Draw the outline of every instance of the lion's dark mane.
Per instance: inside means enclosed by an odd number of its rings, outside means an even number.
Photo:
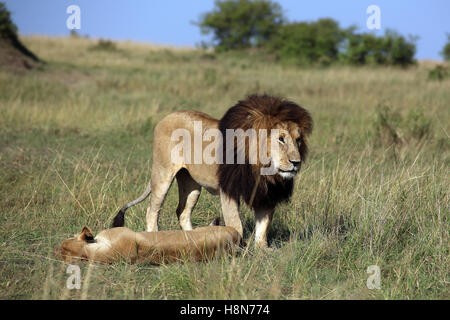
[[[239,101],[236,105],[229,109],[219,122],[219,128],[223,137],[223,154],[226,155],[226,129],[241,129],[246,130],[252,128],[258,132],[258,129],[270,129],[279,122],[285,122],[290,121],[296,123],[299,127],[301,131],[301,136],[300,155],[303,162],[308,152],[306,137],[312,132],[312,119],[308,111],[293,102],[277,97],[266,95],[251,95],[247,99]],[[218,169],[219,185],[222,191],[231,198],[237,201],[242,197],[245,202],[249,205],[254,187],[257,181],[257,177],[259,170],[256,165],[248,164],[248,157],[245,164],[225,164],[220,164]],[[289,200],[293,190],[293,179],[287,180],[278,175],[270,176],[261,176],[251,207],[254,209],[275,207],[278,203]],[[237,147],[234,150],[236,159]]]

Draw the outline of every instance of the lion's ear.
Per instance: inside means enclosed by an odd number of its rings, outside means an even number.
[[[90,227],[85,226],[82,230],[80,234],[80,239],[86,241],[86,242],[90,242],[94,241],[94,237],[92,231],[88,228]]]

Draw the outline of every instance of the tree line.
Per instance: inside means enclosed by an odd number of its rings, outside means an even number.
[[[416,43],[416,37],[407,37],[389,29],[381,37],[371,33],[358,32],[357,27],[341,28],[338,22],[330,18],[326,18],[310,22],[291,22],[286,19],[279,4],[270,0],[216,0],[214,10],[203,15],[197,23],[203,34],[214,36],[210,43],[203,42],[203,46],[214,47],[218,52],[256,48],[275,55],[278,60],[291,62],[301,65],[328,65],[334,63],[341,63],[357,65],[373,64],[378,65],[396,65],[404,67],[415,63]],[[449,52],[450,43],[442,53],[447,60],[450,56]]]

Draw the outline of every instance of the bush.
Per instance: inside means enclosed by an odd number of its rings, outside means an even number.
[[[387,106],[381,106],[376,110],[374,124],[373,124],[375,139],[375,143],[378,145],[385,145],[389,146],[393,144],[397,144],[401,143],[400,133],[398,132],[398,128],[401,127],[402,118],[399,112],[393,110]]]
[[[18,36],[18,28],[12,21],[10,13],[3,2],[0,2],[0,67],[16,71],[33,68],[39,60],[37,56],[35,55],[22,44]]]
[[[109,40],[105,40],[102,39],[98,40],[97,44],[94,45],[89,48],[90,50],[109,51],[118,51],[116,44],[113,41]]]
[[[70,38],[72,38],[76,39],[80,38],[80,36],[78,32],[74,29],[73,28],[70,32]]]
[[[345,48],[342,55],[343,61],[352,64],[357,64],[361,65],[368,64],[381,64],[397,65],[405,67],[415,63],[414,57],[416,50],[415,40],[413,39],[407,40],[402,36],[395,32],[391,31],[387,31],[383,37],[377,37],[376,35],[367,33],[361,34],[354,33],[354,29],[349,29],[346,34],[346,41]]]
[[[373,125],[375,140],[375,145],[380,146],[402,145],[414,142],[420,142],[431,138],[432,134],[432,123],[430,119],[424,115],[423,110],[417,109],[410,110],[405,118],[398,111],[386,106],[381,106],[376,111]]]
[[[388,31],[385,36],[386,46],[387,51],[388,49],[388,62],[393,65],[399,65],[404,67],[415,63],[414,57],[416,52],[415,40],[412,37],[409,42],[402,36],[392,31]]]
[[[339,46],[343,39],[343,32],[341,31],[337,22],[331,19],[320,19],[316,22],[308,22],[291,23],[281,26],[276,34],[270,42],[270,50],[276,53],[281,60],[291,60],[295,61],[299,64],[307,64],[312,63],[329,64],[338,59]]]
[[[450,63],[450,34],[447,34],[447,42],[444,47],[441,53],[445,61],[449,61]]]
[[[203,34],[214,33],[213,45],[219,51],[224,51],[238,49],[244,49],[252,47],[259,47],[266,43],[271,38],[278,28],[284,21],[280,5],[269,0],[216,0],[215,7],[213,11],[204,15],[198,24]]]
[[[387,63],[388,57],[388,51],[385,39],[371,34],[358,34],[352,29],[346,31],[346,43],[345,48],[342,54],[343,61],[352,64],[360,65],[367,64],[383,64]]]
[[[450,75],[449,69],[442,65],[437,65],[436,67],[429,71],[428,76],[429,79],[432,80],[437,80],[441,81],[444,79],[449,77]]]
[[[17,36],[17,31],[18,31],[17,27],[12,21],[10,15],[10,13],[3,2],[0,2],[0,36],[6,38],[18,37]]]
[[[425,116],[423,110],[419,109],[413,109],[409,111],[405,120],[405,126],[408,134],[411,139],[418,141],[425,140],[430,138],[432,134],[431,120]]]
[[[302,65],[311,64],[329,65],[339,60],[344,63],[364,65],[364,64],[395,65],[405,67],[415,63],[414,56],[416,52],[415,38],[407,39],[399,34],[389,30],[381,37],[366,33],[357,33],[354,27],[345,30],[340,28],[338,22],[332,19],[322,19],[312,22],[295,22],[287,23],[283,17],[280,5],[269,0],[216,0],[214,10],[204,15],[198,24],[203,34],[213,33],[212,45],[218,51],[239,50],[257,47],[274,54],[279,60],[291,62]],[[199,45],[205,49],[208,45],[203,42]]]

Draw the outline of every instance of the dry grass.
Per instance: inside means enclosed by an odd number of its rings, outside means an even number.
[[[301,69],[267,63],[254,56],[220,55],[185,49],[172,49],[120,42],[114,51],[90,50],[97,40],[30,37],[23,40],[28,47],[47,63],[43,68],[20,77],[0,72],[0,244],[0,298],[53,299],[173,299],[185,298],[242,299],[448,299],[449,247],[450,81],[428,81],[429,66],[424,63],[413,69],[333,67],[326,69]],[[52,250],[62,239],[88,225],[97,231],[107,227],[118,208],[141,192],[150,175],[152,134],[155,122],[174,110],[197,109],[219,117],[240,98],[253,92],[278,94],[290,98],[310,110],[315,121],[310,158],[296,181],[296,191],[291,203],[278,207],[269,236],[272,250],[259,252],[250,247],[235,257],[226,257],[206,263],[161,266],[116,264],[111,266],[82,265],[82,289],[68,291],[65,287],[67,265],[53,259]],[[194,225],[204,225],[221,212],[218,199],[204,191],[192,217]],[[176,218],[177,192],[174,184],[162,211],[160,223],[162,229],[179,228]],[[144,228],[145,205],[140,205],[130,210],[125,223],[136,231]],[[366,286],[368,265],[381,266],[381,290],[369,290]],[[246,235],[250,240],[254,222],[251,211],[244,207],[242,211]],[[381,106],[389,106],[388,127],[378,120]],[[426,136],[413,134],[424,127],[427,122],[432,124]],[[402,136],[402,143],[394,142],[392,131]]]

